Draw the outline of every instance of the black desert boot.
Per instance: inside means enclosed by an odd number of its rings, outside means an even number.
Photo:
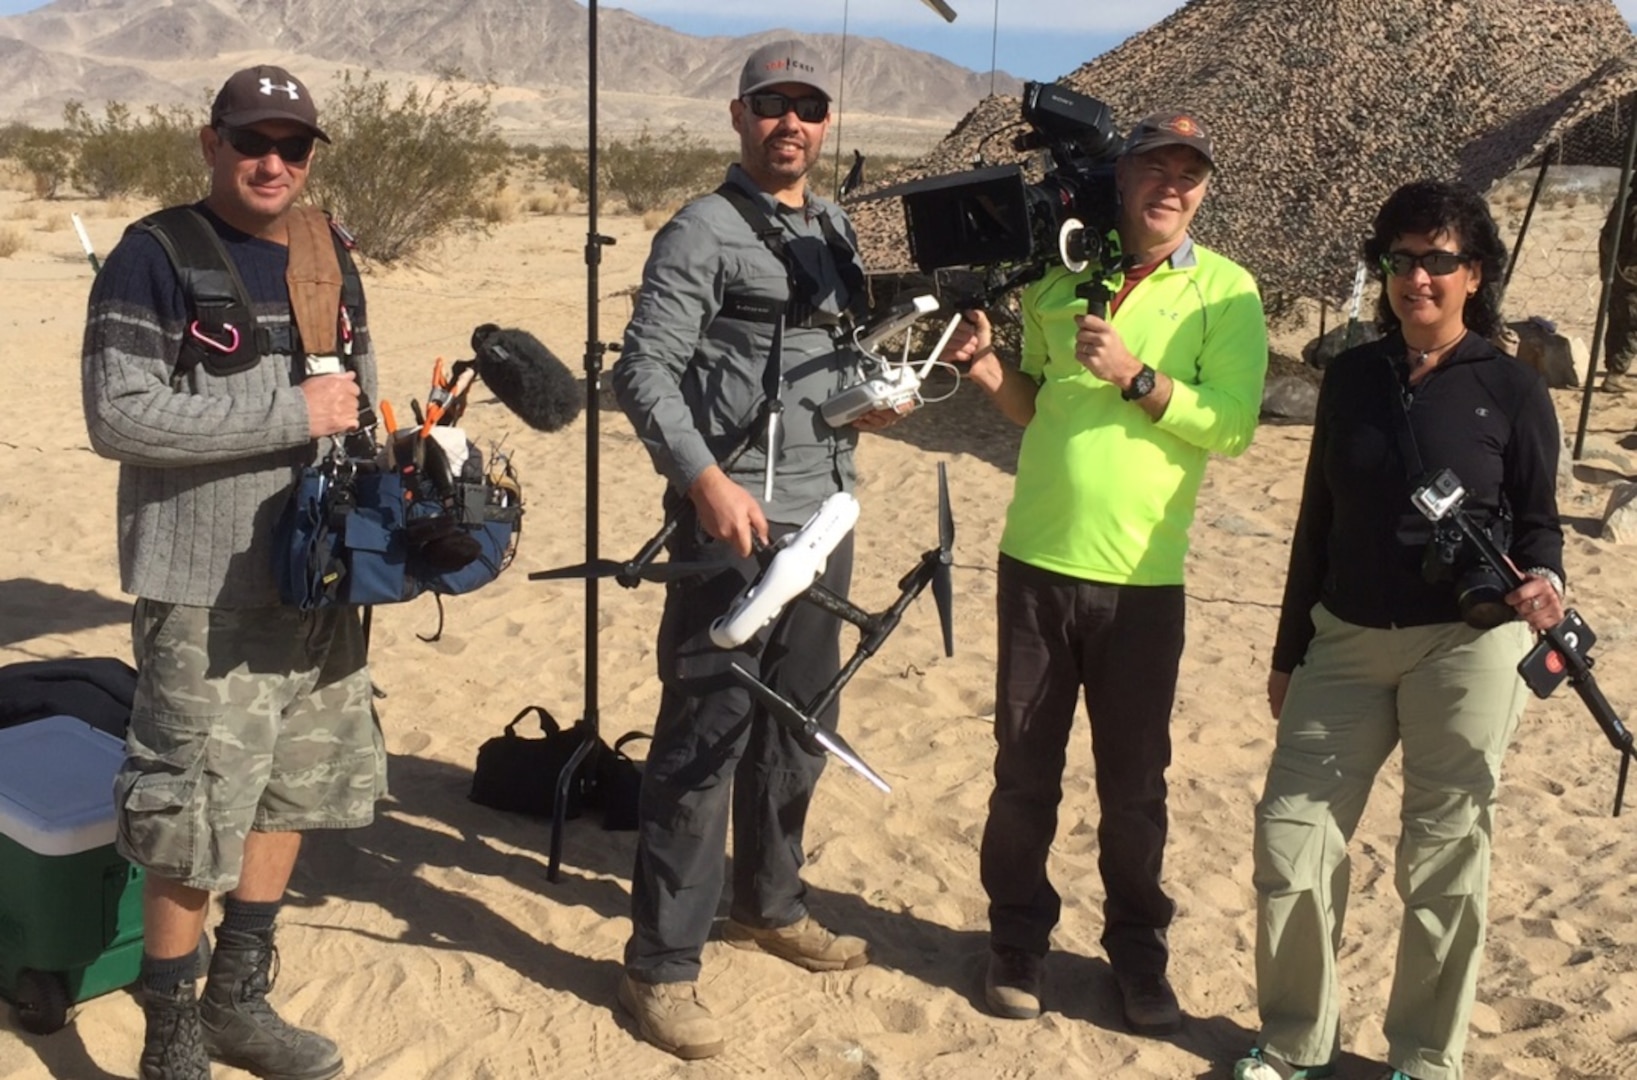
[[[145,1026],[144,1043],[139,1062],[139,1080],[210,1080],[210,1064],[203,1041],[199,1007],[193,982],[190,978],[166,990],[143,987],[142,997]]]
[[[245,1070],[264,1080],[328,1080],[341,1074],[344,1064],[336,1044],[322,1035],[291,1026],[279,1017],[265,999],[276,976],[277,956],[271,928],[253,932],[231,930],[224,927],[218,929],[207,981],[200,1003],[200,1022],[209,1058]]]

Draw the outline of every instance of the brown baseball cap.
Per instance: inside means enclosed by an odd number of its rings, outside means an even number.
[[[738,97],[743,97],[773,85],[784,83],[795,83],[809,86],[817,90],[828,99],[833,100],[835,95],[831,92],[829,67],[813,48],[799,41],[788,40],[770,43],[756,50],[743,67],[739,83]]]
[[[269,120],[288,120],[304,126],[318,139],[329,142],[329,138],[319,126],[316,105],[306,86],[283,68],[270,65],[259,65],[234,72],[222,86],[212,105],[210,116],[211,126],[242,127]]]
[[[1139,121],[1128,138],[1124,151],[1126,155],[1137,155],[1169,145],[1186,146],[1198,152],[1213,169],[1215,165],[1212,140],[1196,117],[1188,113],[1173,111],[1164,111],[1148,115]]]

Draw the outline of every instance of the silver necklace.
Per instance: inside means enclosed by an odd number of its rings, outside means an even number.
[[[1420,351],[1409,364],[1412,372],[1419,371],[1428,361],[1433,354],[1441,354],[1459,343],[1467,335],[1467,329],[1463,327],[1459,334],[1447,342]]]

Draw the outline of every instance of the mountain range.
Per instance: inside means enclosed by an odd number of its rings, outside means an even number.
[[[590,11],[574,0],[468,0],[460,4],[368,0],[58,0],[28,13],[0,19],[0,118],[43,126],[60,124],[64,103],[78,99],[97,115],[104,102],[117,101],[132,107],[203,104],[230,71],[259,62],[280,63],[307,81],[322,104],[323,90],[345,71],[365,71],[389,80],[423,80],[447,73],[492,84],[496,122],[515,141],[583,143],[588,111]],[[599,8],[597,23],[598,118],[600,134],[667,130],[678,124],[712,140],[731,140],[725,113],[743,59],[764,42],[798,35],[783,29],[733,37],[701,37],[684,34],[623,10]],[[800,34],[842,72],[839,106],[847,145],[862,142],[904,150],[926,148],[989,92],[1016,95],[1021,83],[1011,76],[978,74],[931,54],[873,38]]]

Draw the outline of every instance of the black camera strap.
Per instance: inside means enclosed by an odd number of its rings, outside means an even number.
[[[1393,411],[1397,421],[1395,433],[1409,488],[1412,492],[1421,484],[1426,472],[1410,419],[1409,408],[1415,394],[1408,381],[1408,366],[1390,359],[1385,369],[1393,381],[1393,397],[1397,406]]]
[[[1397,421],[1395,433],[1406,474],[1408,491],[1412,494],[1426,482],[1428,475],[1412,426],[1409,410],[1415,396],[1414,390],[1408,381],[1409,370],[1407,364],[1390,358],[1386,369],[1393,380],[1397,408],[1393,411]],[[1509,531],[1512,514],[1504,491],[1502,491],[1493,518]]]

